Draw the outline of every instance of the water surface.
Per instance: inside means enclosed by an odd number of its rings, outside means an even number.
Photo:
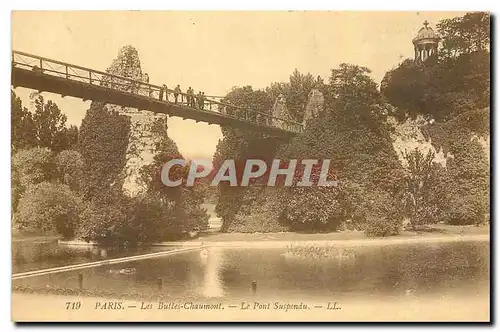
[[[203,253],[199,250],[180,253],[158,258],[101,266],[74,271],[16,280],[12,280],[14,285],[28,285],[32,287],[45,287],[78,288],[78,273],[84,274],[84,288],[124,294],[135,293],[153,295],[162,294],[166,297],[182,298],[186,297],[235,298],[250,296],[252,281],[257,282],[257,294],[277,298],[336,296],[359,296],[366,297],[389,296],[431,296],[435,295],[450,296],[469,294],[487,294],[489,290],[489,242],[481,241],[436,244],[389,245],[351,248],[350,255],[343,254],[340,248],[338,257],[323,260],[303,259],[284,255],[286,249],[242,249],[213,247]],[[117,273],[121,268],[134,272],[130,274]],[[159,277],[162,281],[162,288],[157,287]]]

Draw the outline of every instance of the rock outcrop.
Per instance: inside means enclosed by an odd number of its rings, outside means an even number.
[[[126,165],[124,169],[124,181],[123,188],[125,192],[132,196],[136,195],[142,188],[138,181],[141,168],[145,165],[152,163],[155,152],[155,146],[159,138],[151,132],[152,127],[155,121],[160,118],[166,121],[166,116],[162,114],[157,114],[148,111],[108,104],[106,107],[111,110],[116,110],[121,114],[129,117],[131,121],[129,143],[126,154]],[[107,73],[145,82],[148,75],[142,72],[139,55],[136,49],[131,46],[125,46],[119,52],[118,56],[113,61],[111,65],[106,71]],[[102,83],[104,85],[112,84],[118,88],[127,91],[136,92],[137,87],[124,80],[113,79]]]
[[[281,94],[276,98],[272,111],[272,116],[279,119],[273,119],[274,125],[275,125],[281,128],[286,128],[286,121],[292,121],[294,120],[292,116],[290,114],[287,108],[286,103],[286,98]]]
[[[305,110],[303,121],[303,123],[304,127],[307,123],[307,121],[315,117],[317,117],[320,112],[323,108],[324,102],[324,98],[323,94],[317,89],[315,88],[310,91],[310,92],[308,96],[308,101],[306,105]]]
[[[420,127],[430,124],[421,116],[419,116],[414,120],[409,119],[402,123],[398,123],[394,117],[388,117],[388,121],[395,129],[391,136],[393,140],[393,147],[404,167],[405,165],[405,160],[403,157],[405,150],[409,152],[416,148],[420,151],[425,154],[430,150],[435,154],[434,160],[446,167],[446,161],[448,157],[454,157],[450,154],[445,154],[442,149],[437,150],[433,145],[431,139],[426,139]]]

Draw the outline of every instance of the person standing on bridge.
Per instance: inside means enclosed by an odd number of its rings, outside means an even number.
[[[178,97],[181,92],[180,85],[177,85],[174,90],[175,105],[176,104],[178,103]]]
[[[148,96],[151,97],[152,97],[152,90],[150,86],[149,85],[149,76],[146,72],[143,77],[143,80],[146,84],[147,85],[146,88],[148,92]]]
[[[195,105],[194,96],[194,92],[192,88],[190,86],[187,91],[187,101],[188,107],[193,107],[194,109]]]
[[[160,88],[159,93],[159,100],[162,101],[163,101],[163,96],[165,91],[166,93],[167,87],[165,84]],[[168,94],[166,100],[168,101]]]
[[[201,107],[199,108],[204,109],[205,105],[205,101],[206,97],[204,92],[202,92],[202,94]]]
[[[165,84],[163,84],[163,86],[165,93],[165,101],[167,102],[169,101],[168,96],[169,98],[169,93],[168,86]]]
[[[199,91],[197,97],[198,104],[198,108],[201,110],[203,110],[204,106],[204,100],[203,95],[201,91]]]

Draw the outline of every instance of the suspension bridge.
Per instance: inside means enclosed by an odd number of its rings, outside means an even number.
[[[184,92],[177,93],[177,98],[174,90],[157,85],[80,66],[19,51],[12,51],[12,86],[17,87],[23,87],[36,90],[40,92],[48,92],[79,98],[85,100],[100,101],[112,104],[160,113],[206,123],[259,132],[275,137],[287,138],[302,132],[303,126],[300,122],[273,116],[271,110],[255,110],[229,104],[223,101],[223,98],[204,98],[201,102]]]

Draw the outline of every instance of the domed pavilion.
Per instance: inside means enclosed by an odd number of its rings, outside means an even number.
[[[424,21],[424,26],[419,31],[416,37],[412,41],[414,45],[415,55],[415,62],[425,62],[428,58],[437,54],[438,45],[440,38],[438,34],[434,30],[427,25],[429,25],[428,21]]]

